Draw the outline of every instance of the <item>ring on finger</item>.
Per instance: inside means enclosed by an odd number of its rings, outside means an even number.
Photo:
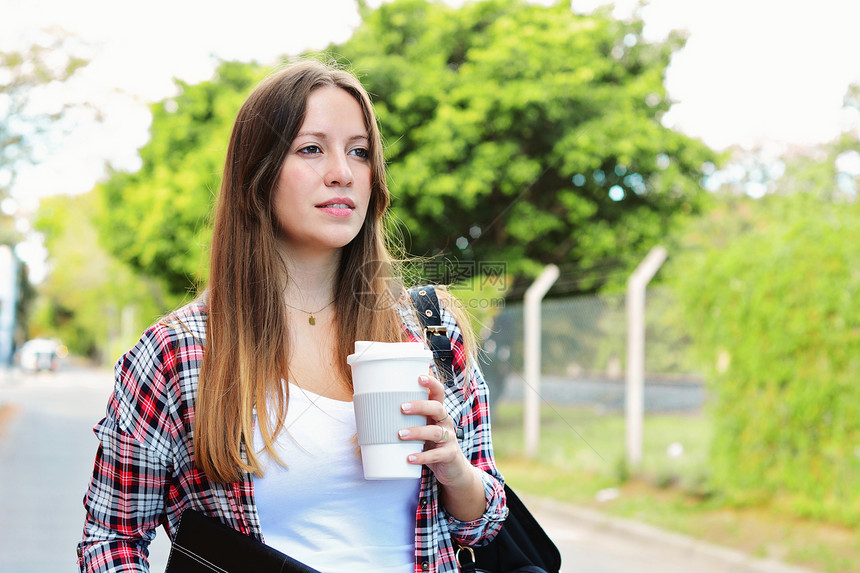
[[[443,429],[443,433],[441,439],[435,442],[436,444],[448,442],[447,441],[449,436],[449,430],[447,429]]]
[[[434,423],[439,424],[445,421],[449,416],[447,413],[442,419],[438,420],[435,420],[434,418]]]

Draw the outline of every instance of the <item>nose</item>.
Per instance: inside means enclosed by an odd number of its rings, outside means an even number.
[[[353,182],[353,175],[347,158],[339,155],[330,156],[326,166],[326,171],[324,179],[326,186],[351,186]]]

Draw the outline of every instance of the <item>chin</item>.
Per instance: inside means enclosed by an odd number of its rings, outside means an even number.
[[[298,241],[292,240],[288,237],[284,238],[282,242],[287,252],[311,252],[324,253],[332,251],[339,251],[351,243],[357,237],[357,233],[347,235],[319,237],[302,241]]]

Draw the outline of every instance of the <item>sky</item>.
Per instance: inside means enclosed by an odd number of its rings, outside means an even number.
[[[104,175],[106,161],[121,170],[139,167],[138,148],[146,144],[150,117],[145,104],[174,95],[173,77],[192,83],[210,78],[218,58],[274,63],[279,55],[297,53],[347,39],[359,22],[355,0],[278,1],[244,0],[240,3],[192,0],[0,0],[0,51],[20,48],[33,42],[42,28],[61,27],[85,41],[91,62],[63,92],[63,96],[97,105],[106,115],[102,123],[82,120],[38,165],[21,171],[13,193],[16,202],[0,205],[5,211],[32,212],[43,195],[86,192]],[[842,110],[843,97],[850,83],[860,81],[860,35],[855,32],[860,17],[860,0],[650,0],[642,9],[646,39],[660,40],[673,28],[687,31],[687,46],[675,54],[667,72],[666,87],[675,104],[663,122],[720,150],[735,146],[745,149],[769,148],[776,154],[790,147],[813,145],[831,140],[843,130],[860,126],[857,116]],[[600,0],[572,0],[571,9],[584,14],[607,2]],[[625,19],[637,6],[637,0],[617,0],[613,14]],[[372,7],[383,0],[369,0]]]

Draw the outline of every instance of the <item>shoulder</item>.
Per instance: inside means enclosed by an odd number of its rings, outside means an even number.
[[[137,343],[119,360],[118,367],[123,366],[129,367],[140,366],[150,369],[162,366],[171,367],[177,358],[174,354],[178,348],[193,352],[198,351],[202,353],[205,343],[205,335],[207,311],[202,303],[195,301],[165,316],[145,330]]]
[[[449,338],[461,344],[468,339],[466,332],[470,326],[468,319],[462,311],[462,306],[458,299],[446,287],[435,285],[426,285],[413,288],[403,294],[398,304],[398,311],[403,324],[411,333],[423,338],[423,328],[418,314],[419,310],[413,302],[410,293],[435,291],[436,297],[435,304],[431,298],[429,304],[434,307],[438,307],[441,325],[445,327]]]
[[[411,337],[418,340],[423,340],[423,329],[417,315],[417,311],[411,300],[409,292],[404,291],[397,302],[396,309],[405,332]]]
[[[428,303],[430,307],[437,307],[441,325],[445,328],[445,332],[450,341],[453,354],[455,368],[465,369],[469,362],[468,357],[473,351],[469,319],[462,311],[462,307],[457,298],[444,287],[432,285],[428,286],[415,287],[403,295],[398,308],[404,328],[414,337],[418,340],[425,341],[424,331],[419,314],[426,307],[416,308],[409,293],[415,292],[420,295],[416,298],[424,303],[420,292],[434,290],[436,295],[435,304],[431,295]]]
[[[206,327],[208,316],[208,308],[205,303],[199,300],[195,300],[164,317],[151,327],[151,331],[170,342],[182,346],[196,346],[205,347]]]
[[[114,397],[118,411],[117,417],[120,425],[141,439],[151,426],[165,426],[172,410],[181,410],[187,399],[193,396],[205,346],[206,307],[195,301],[169,314],[148,328],[133,347],[118,360],[115,367],[115,388]]]
[[[455,342],[463,346],[468,339],[467,333],[470,328],[470,324],[468,316],[463,311],[463,307],[461,301],[447,289],[437,287],[436,290],[439,301],[442,324],[453,334],[449,336]]]

